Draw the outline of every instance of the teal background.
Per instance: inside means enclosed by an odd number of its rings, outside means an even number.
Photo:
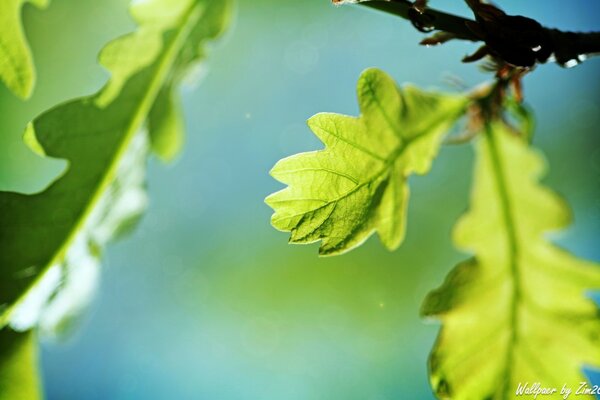
[[[321,147],[303,121],[321,110],[356,115],[355,83],[362,70],[373,65],[387,71],[398,81],[456,91],[450,80],[459,80],[469,88],[489,78],[474,65],[463,65],[458,60],[477,47],[467,43],[453,43],[429,49],[416,45],[422,36],[403,20],[356,6],[335,8],[325,0],[240,0],[231,30],[212,49],[199,86],[182,89],[188,136],[183,153],[168,167],[153,159],[149,161],[148,186],[152,203],[136,232],[108,248],[98,297],[69,337],[60,342],[41,340],[41,355],[47,399],[431,399],[425,363],[439,326],[419,320],[418,309],[427,291],[437,286],[453,265],[466,256],[453,250],[450,240],[451,227],[467,206],[472,156],[470,145],[445,147],[428,177],[413,177],[407,241],[397,252],[386,252],[375,238],[350,254],[330,259],[317,259],[317,246],[288,246],[287,235],[269,227],[270,209],[262,202],[265,196],[281,187],[267,172],[280,157]],[[20,138],[24,125],[40,112],[66,99],[95,92],[108,76],[96,63],[96,55],[105,42],[133,29],[124,0],[54,0],[45,12],[26,6],[24,16],[40,77],[32,101],[22,103],[0,86],[0,190],[39,191],[65,166],[61,161],[40,159],[25,148]],[[546,153],[552,168],[545,182],[567,198],[574,210],[575,224],[554,240],[581,256],[600,262],[600,108],[600,58],[569,70],[544,64],[525,80],[526,97],[539,119],[534,143]],[[533,16],[548,26],[577,30],[599,30],[600,2],[548,0],[541,2],[502,1],[505,11]],[[445,9],[469,15],[461,1]]]

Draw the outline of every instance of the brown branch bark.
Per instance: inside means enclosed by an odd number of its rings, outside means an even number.
[[[437,30],[451,33],[455,39],[461,39],[475,42],[480,41],[485,41],[480,32],[474,31],[473,27],[478,25],[478,21],[454,15],[430,8],[426,8],[424,12],[416,12],[412,2],[405,0],[373,0],[369,1],[360,1],[361,5],[388,13],[411,21],[416,28],[422,31]],[[548,54],[552,54],[556,62],[564,66],[572,66],[592,56],[600,54],[600,32],[567,32],[540,26],[538,34],[541,34],[546,42],[550,47]],[[512,46],[517,47],[524,43],[512,43],[515,37],[519,37],[521,32],[517,31],[515,36],[515,28],[509,22],[504,27],[495,20],[494,27],[500,29],[506,29],[508,38],[505,43],[500,44],[504,52]],[[519,19],[524,20],[528,18],[507,16],[506,22]]]
[[[480,41],[467,27],[466,23],[470,21],[475,23],[475,21],[433,9],[427,8],[424,15],[431,15],[431,25],[434,30],[439,30],[449,32],[464,40]],[[365,1],[360,3],[361,5],[395,15],[411,21],[409,14],[412,7],[412,3],[406,0],[393,0],[389,1],[381,0],[373,0],[371,1]]]

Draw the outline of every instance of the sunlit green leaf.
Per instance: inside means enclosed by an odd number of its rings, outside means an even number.
[[[279,161],[271,171],[273,177],[289,186],[265,199],[275,212],[272,218],[272,225],[281,231],[291,231],[290,243],[310,243],[321,240],[320,255],[331,255],[343,253],[359,245],[376,231],[387,249],[396,249],[404,238],[408,197],[407,179],[412,173],[424,174],[429,171],[432,160],[437,154],[443,136],[464,111],[467,104],[467,97],[426,92],[410,86],[399,89],[391,78],[382,71],[370,69],[363,73],[358,82],[358,99],[362,115],[358,118],[336,114],[318,114],[307,121],[310,127],[326,146],[324,150],[300,154]]]
[[[423,307],[423,315],[441,318],[442,328],[430,360],[431,382],[439,398],[466,399],[513,399],[520,385],[539,383],[545,388],[562,388],[565,384],[575,391],[585,378],[582,372],[583,366],[600,366],[600,315],[597,305],[589,298],[590,290],[600,289],[600,266],[577,258],[548,241],[547,234],[565,227],[572,219],[569,210],[560,197],[538,183],[546,168],[543,158],[501,123],[494,123],[477,144],[477,162],[470,210],[458,223],[453,237],[457,246],[474,254],[474,258],[460,264],[451,272],[442,286],[428,295]]]
[[[74,100],[47,111],[30,123],[25,136],[26,143],[37,152],[51,157],[68,159],[69,169],[40,194],[0,193],[0,303],[4,309],[0,318],[0,327],[9,322],[14,329],[25,330],[41,322],[42,328],[52,330],[69,325],[63,318],[74,316],[93,290],[101,251],[105,244],[124,228],[136,220],[147,202],[144,187],[145,161],[149,146],[146,125],[157,150],[162,157],[172,157],[179,145],[179,139],[173,136],[174,123],[170,121],[172,115],[180,112],[174,100],[174,90],[187,69],[203,57],[202,44],[222,31],[228,20],[230,2],[219,0],[149,0],[135,3],[131,11],[138,25],[137,31],[107,44],[100,56],[100,62],[112,72],[111,78],[102,90],[95,95]],[[163,97],[165,93],[170,97],[166,103]]]
[[[0,400],[36,400],[40,398],[40,388],[37,371],[37,345],[33,332],[21,333],[17,333],[9,329],[4,329],[0,331]]]
[[[23,5],[28,2],[39,7],[44,7],[48,4],[48,0],[2,0],[0,3],[0,77],[4,82],[8,88],[21,98],[28,98],[31,94],[35,81],[35,70],[31,53],[23,31],[23,27],[21,21],[21,14]]]

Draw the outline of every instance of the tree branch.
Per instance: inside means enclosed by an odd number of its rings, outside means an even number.
[[[470,22],[475,23],[475,21],[433,9],[427,8],[424,13],[430,21],[432,30],[439,30],[452,33],[458,38],[473,41],[481,40],[467,27],[466,23]],[[360,3],[361,5],[395,15],[410,21],[413,21],[409,14],[412,7],[412,2],[405,0],[393,0],[389,1],[381,0],[374,0],[370,1],[365,1]]]
[[[600,55],[600,32],[590,32],[586,33],[578,32],[567,32],[554,29],[546,29],[549,37],[553,43],[555,49],[554,54],[557,62],[562,65],[570,66],[568,61],[575,60],[579,63],[583,61],[588,57]]]
[[[600,32],[583,33],[579,32],[568,32],[543,27],[533,20],[523,17],[506,16],[506,23],[504,27],[499,21],[493,21],[495,29],[503,29],[499,36],[505,40],[499,44],[496,37],[493,45],[474,27],[481,26],[482,19],[474,20],[427,8],[422,12],[417,12],[412,2],[405,0],[364,0],[359,2],[361,5],[395,15],[411,21],[416,28],[422,31],[438,30],[450,33],[453,38],[475,42],[484,41],[492,48],[500,46],[502,51],[500,55],[506,55],[507,49],[514,47],[516,52],[524,49],[516,50],[520,46],[529,44],[517,42],[531,32],[531,25],[527,27],[530,31],[517,30],[522,28],[510,22],[528,20],[539,26],[537,34],[543,36],[545,45],[550,48],[545,50],[548,56],[553,55],[556,62],[563,66],[569,67],[577,64],[592,56],[600,54]],[[545,57],[541,62],[552,58]],[[485,31],[485,25],[480,31]],[[500,57],[509,62],[505,57]],[[522,66],[533,66],[531,65],[518,65]]]

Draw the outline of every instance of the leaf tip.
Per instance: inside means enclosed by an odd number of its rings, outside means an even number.
[[[277,193],[272,193],[265,197],[264,202],[264,203],[272,209],[275,210],[275,207],[273,203],[273,199]],[[273,216],[271,219],[271,224],[273,224]]]
[[[50,0],[29,0],[30,3],[34,4],[37,8],[42,9],[46,9],[50,2]]]
[[[32,76],[31,78],[21,84],[17,86],[12,86],[11,89],[16,96],[23,100],[28,100],[32,95],[35,84],[35,78]],[[32,68],[31,72],[32,74],[34,70]]]
[[[38,140],[37,135],[36,137],[35,129],[31,121],[27,126],[25,131],[23,135],[23,140],[28,147],[35,153],[43,157],[46,155],[45,151],[43,147]]]
[[[381,229],[377,230],[379,238],[382,243],[386,249],[391,252],[397,250],[403,242],[405,238],[405,230],[404,226],[401,230],[396,232],[390,236],[382,233]],[[406,218],[406,214],[401,217],[404,221]]]
[[[359,78],[357,86],[360,94],[361,88],[366,85],[370,86],[377,85],[381,82],[391,86],[397,86],[393,78],[388,74],[382,70],[375,67],[369,67],[362,72]]]
[[[177,132],[167,133],[163,136],[159,138],[152,137],[151,144],[152,151],[160,161],[166,164],[174,162],[178,157],[182,151],[184,139],[182,130]]]
[[[375,67],[369,67],[362,71],[359,79],[363,78],[364,79],[370,79],[382,77],[388,77],[389,75],[380,69]]]
[[[17,77],[17,71],[4,72],[0,71],[1,77],[8,89],[17,97],[22,100],[27,100],[31,97],[35,84],[35,70],[29,53],[25,60],[20,61],[25,64],[19,67],[20,73]]]

